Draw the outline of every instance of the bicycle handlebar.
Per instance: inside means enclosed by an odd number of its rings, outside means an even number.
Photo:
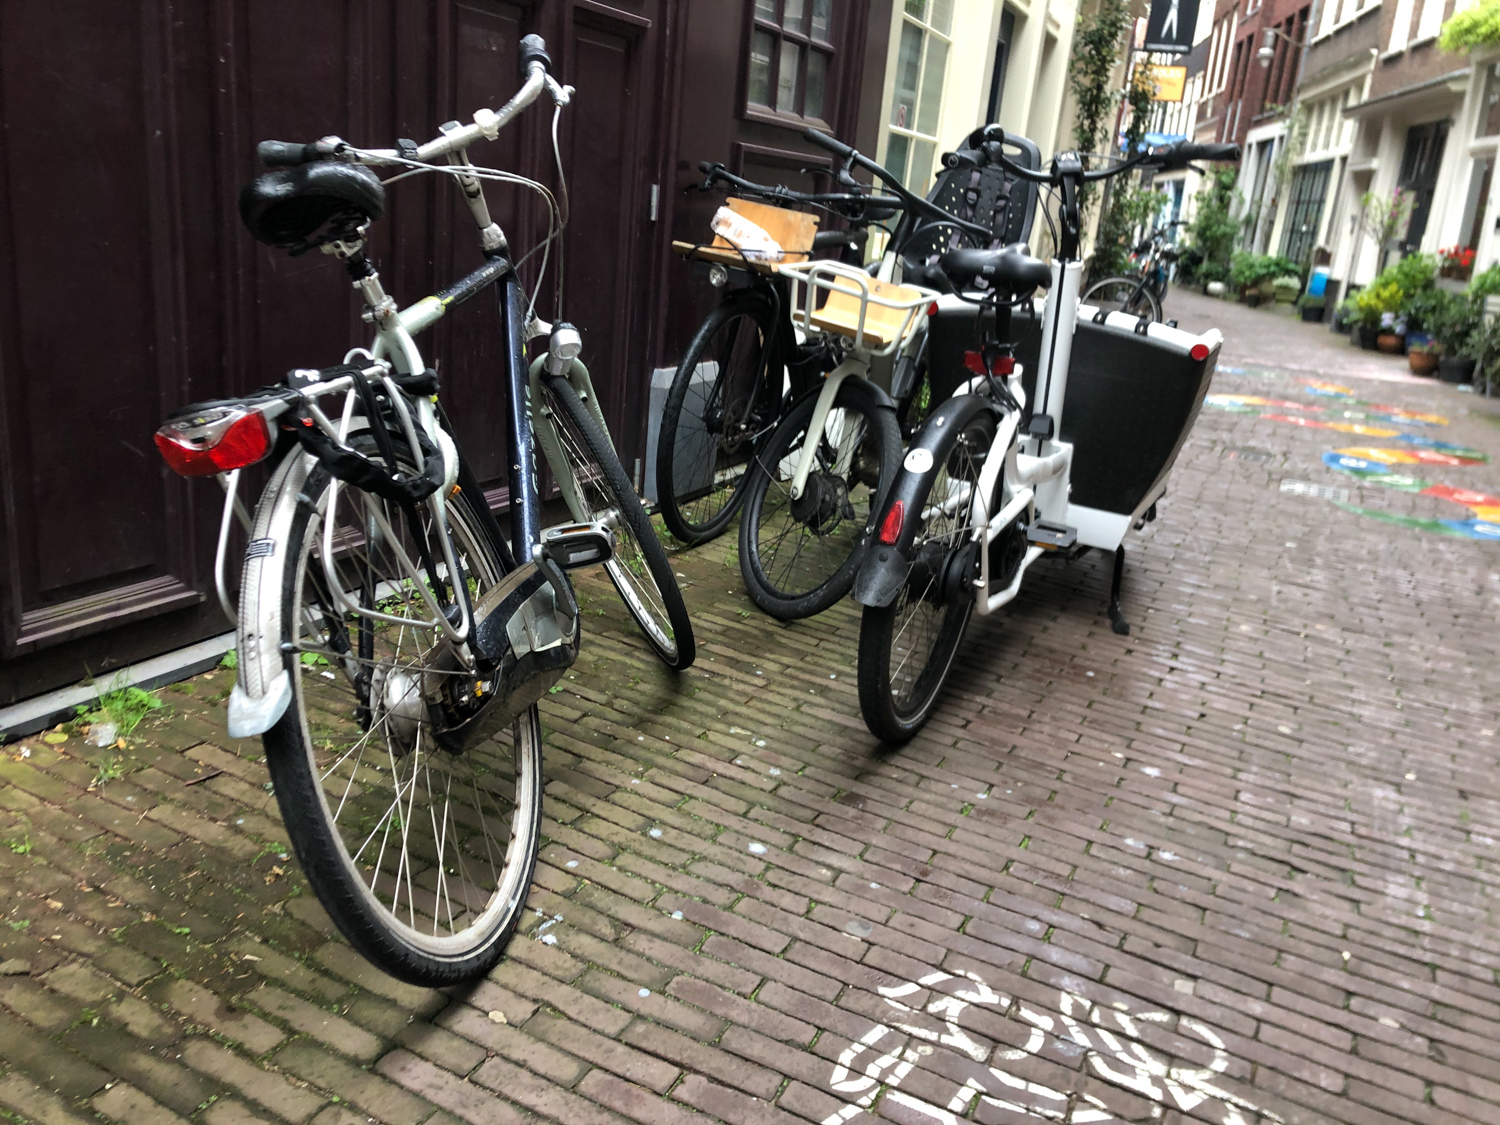
[[[365,150],[357,158],[360,163],[374,165],[414,162],[427,163],[461,150],[481,139],[495,140],[500,129],[547,90],[558,107],[568,105],[574,92],[573,87],[559,84],[549,73],[551,62],[542,37],[530,34],[520,41],[519,60],[525,81],[520,90],[498,110],[483,108],[475,112],[472,123],[467,125],[451,122],[441,130],[443,135],[419,146],[407,147],[411,142],[398,142],[402,148]],[[341,156],[353,148],[338,137],[325,137],[318,141],[305,144],[275,141],[261,141],[256,148],[258,158],[267,167],[292,166]]]
[[[885,168],[842,142],[815,129],[809,128],[803,131],[804,139],[819,146],[850,163],[863,168],[881,180],[896,193],[908,212],[914,211],[979,236],[987,240],[993,237],[993,232],[987,228],[959,218],[911,192]]]

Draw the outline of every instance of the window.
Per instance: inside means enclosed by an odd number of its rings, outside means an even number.
[[[999,113],[1004,91],[1010,46],[1014,36],[1015,15],[1009,8],[1003,10],[996,46],[985,123],[996,123],[999,119]]]
[[[831,42],[832,0],[754,0],[746,90],[748,104],[780,114],[819,120],[829,117],[829,87],[833,50]]]
[[[1483,97],[1479,110],[1479,115],[1475,133],[1476,137],[1486,137],[1500,134],[1500,63],[1492,63],[1487,68],[1484,80]]]
[[[914,193],[925,194],[934,168],[942,90],[950,46],[953,0],[904,0],[890,113],[885,165]]]
[[[1423,41],[1434,38],[1438,35],[1442,24],[1445,5],[1445,0],[1424,0],[1416,34],[1415,41]]]

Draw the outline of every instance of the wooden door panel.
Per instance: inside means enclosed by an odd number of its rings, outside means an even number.
[[[164,479],[150,436],[159,423],[163,395],[181,382],[174,323],[177,298],[171,211],[169,98],[163,92],[161,12],[154,6],[73,4],[7,5],[0,20],[0,102],[3,106],[4,219],[0,226],[6,328],[0,357],[0,393],[4,418],[3,483],[5,511],[6,649],[13,654],[101,627],[114,591],[124,611],[197,603],[193,570],[177,530],[168,519],[177,489]]]
[[[443,397],[465,453],[487,491],[498,492],[506,483],[505,446],[506,415],[505,351],[493,289],[469,301],[440,322],[427,346],[443,377]],[[454,2],[448,8],[446,97],[423,137],[434,135],[437,124],[447,120],[470,121],[478,108],[498,109],[521,85],[517,60],[523,10],[516,4]],[[483,261],[474,222],[455,185],[445,178],[433,184],[442,239],[437,285],[442,285],[478,267]],[[530,117],[542,111],[540,105],[514,121],[492,142],[482,142],[470,148],[470,160],[477,165],[534,175],[523,156]],[[489,182],[484,188],[492,218],[502,226],[515,250],[525,250],[532,224],[525,220],[536,196],[517,188]]]
[[[645,62],[652,21],[644,15],[578,3],[572,7],[571,31],[566,45],[565,80],[579,88],[568,122],[568,145],[564,153],[572,191],[573,210],[566,238],[565,288],[562,315],[579,327],[584,339],[584,356],[627,473],[639,446],[641,386],[644,355],[632,345],[643,287],[637,274],[644,231],[650,220],[643,137],[650,124],[641,120],[650,84]]]

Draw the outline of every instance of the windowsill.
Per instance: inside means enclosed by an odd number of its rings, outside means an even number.
[[[1391,49],[1384,52],[1379,55],[1379,60],[1383,62],[1398,57],[1406,52],[1407,46]]]
[[[1434,43],[1438,37],[1437,33],[1432,33],[1412,40],[1407,45],[1408,50],[1429,44]]]
[[[1363,18],[1373,12],[1378,12],[1381,6],[1378,2],[1367,7],[1350,18],[1335,25],[1327,31],[1316,36],[1310,41],[1310,45],[1316,45],[1358,22]]]
[[[744,119],[787,128],[803,128],[812,127],[824,131],[831,131],[833,125],[819,117],[805,117],[794,114],[780,113],[769,108],[748,103],[742,110],[740,116]]]

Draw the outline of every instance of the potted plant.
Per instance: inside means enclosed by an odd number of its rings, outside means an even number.
[[[1468,293],[1458,294],[1445,294],[1431,327],[1434,339],[1440,350],[1438,375],[1444,382],[1461,383],[1472,380],[1477,349],[1482,345],[1483,326],[1482,299]]]
[[[1467,281],[1471,277],[1476,251],[1469,247],[1457,245],[1439,250],[1439,277]]]
[[[1357,292],[1346,302],[1347,316],[1355,325],[1355,339],[1359,346],[1367,350],[1374,350],[1378,345],[1378,340],[1383,328],[1387,328],[1386,335],[1392,336],[1395,342],[1395,350],[1400,351],[1400,338],[1388,329],[1386,321],[1387,313],[1393,317],[1400,303],[1400,292],[1395,283],[1383,276]]]
[[[1292,304],[1297,300],[1302,288],[1300,278],[1292,275],[1284,275],[1273,278],[1271,285],[1276,303],[1288,305]]]
[[[1441,355],[1441,347],[1429,337],[1419,342],[1408,342],[1408,357],[1409,367],[1413,374],[1429,377],[1439,370]]]
[[[1310,323],[1318,323],[1323,320],[1326,310],[1326,297],[1322,296],[1315,297],[1305,294],[1297,299],[1296,303],[1303,321]]]
[[[1230,281],[1244,303],[1251,307],[1259,306],[1264,295],[1261,289],[1262,284],[1270,278],[1266,256],[1237,251],[1233,257],[1230,270]]]

